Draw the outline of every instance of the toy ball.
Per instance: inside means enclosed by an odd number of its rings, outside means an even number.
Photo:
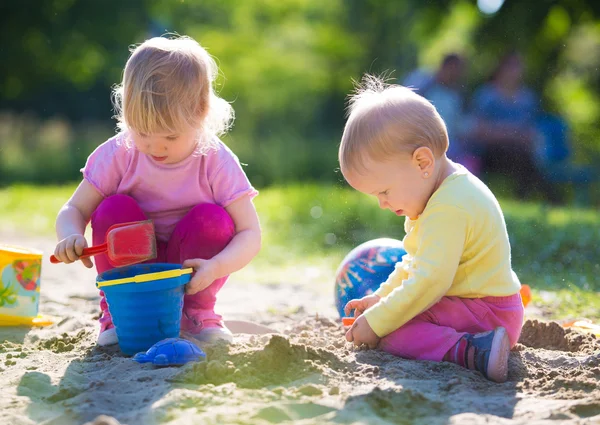
[[[394,270],[396,263],[401,261],[406,252],[401,241],[388,238],[380,238],[363,243],[352,250],[342,261],[336,272],[335,283],[335,304],[340,317],[344,317],[344,307],[350,300],[361,298],[376,291]]]
[[[145,352],[141,352],[136,354],[133,359],[139,363],[152,363],[158,366],[176,366],[185,364],[191,361],[202,361],[206,359],[206,354],[194,344],[187,340],[179,338],[168,338],[158,342]]]

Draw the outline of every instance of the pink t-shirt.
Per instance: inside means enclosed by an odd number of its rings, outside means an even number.
[[[129,195],[136,200],[149,219],[153,219],[158,240],[168,241],[175,226],[191,208],[202,203],[211,203],[226,207],[242,196],[255,197],[258,193],[252,186],[242,168],[236,155],[224,144],[219,140],[219,147],[205,155],[194,154],[176,164],[163,164],[153,161],[150,157],[125,143],[123,134],[118,134],[101,145],[90,155],[82,171],[84,178],[88,181],[105,197],[117,194]]]

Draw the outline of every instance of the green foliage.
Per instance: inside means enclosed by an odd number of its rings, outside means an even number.
[[[69,108],[52,106],[51,102],[63,100],[57,95],[65,95],[64,91],[69,92],[86,91],[98,84],[108,87],[120,77],[122,63],[127,57],[126,46],[135,41],[149,21],[146,2],[137,0],[124,3],[117,0],[94,2],[79,0],[51,0],[40,2],[27,0],[16,2],[4,2],[0,8],[0,32],[3,42],[3,56],[10,58],[11,66],[2,67],[0,85],[3,100],[31,100],[40,102],[40,106],[76,114],[81,105],[73,105]]]
[[[535,286],[555,289],[575,286],[588,290],[600,291],[600,285],[596,278],[600,268],[600,247],[597,241],[600,240],[600,219],[595,211],[561,208],[548,209],[535,205],[526,206],[504,202],[505,213],[512,249],[514,266],[524,283],[533,282]]]
[[[91,2],[83,0],[49,0],[42,3],[27,1],[5,2],[0,7],[0,33],[5,41],[2,52],[11,64],[0,69],[0,110],[17,111],[0,120],[1,136],[0,181],[62,182],[77,179],[79,170],[90,151],[112,134],[115,124],[111,120],[110,87],[120,80],[129,46],[152,36],[173,32],[194,36],[217,58],[223,74],[218,82],[222,96],[233,103],[238,119],[227,142],[248,166],[248,174],[258,186],[299,180],[335,182],[336,152],[344,122],[345,97],[352,89],[352,79],[359,79],[364,72],[380,73],[388,70],[393,79],[400,78],[417,66],[434,68],[445,53],[459,51],[468,57],[467,94],[488,77],[500,54],[512,46],[522,50],[527,61],[529,82],[543,96],[545,107],[566,117],[573,130],[573,142],[579,162],[593,163],[599,152],[600,84],[600,22],[600,5],[596,0],[528,2],[506,2],[494,16],[483,15],[472,0],[403,1],[375,0],[335,0],[318,2],[311,0],[202,0],[144,0]],[[51,126],[62,121],[68,129],[59,137],[49,137],[45,120],[51,118]],[[93,131],[86,131],[90,121],[95,122]],[[26,110],[34,116],[20,117]]]
[[[264,230],[265,244],[285,245],[291,241],[289,249],[300,254],[344,250],[361,242],[376,237],[390,237],[402,239],[404,235],[403,222],[395,216],[379,209],[373,200],[352,190],[333,186],[311,185],[295,185],[268,189],[255,200]]]
[[[57,213],[77,187],[73,185],[63,186],[47,186],[42,189],[36,186],[22,185],[15,185],[0,189],[0,231],[11,232],[18,234],[42,234],[52,236],[54,232],[54,225]]]
[[[594,291],[584,290],[574,285],[570,285],[568,288],[551,291],[534,291],[532,302],[548,315],[554,318],[559,319],[565,318],[569,319],[580,318],[588,318],[594,320],[600,319],[600,295],[598,291]]]
[[[39,182],[48,184],[79,180],[81,176],[78,170],[84,166],[87,157],[100,141],[106,140],[111,134],[110,129],[94,123],[84,122],[74,126],[62,119],[57,118],[43,121],[38,120],[28,115],[17,116],[3,113],[0,117],[0,136],[2,140],[0,148],[0,185],[15,181],[22,182]]]

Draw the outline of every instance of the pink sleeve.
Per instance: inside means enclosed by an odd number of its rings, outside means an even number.
[[[117,190],[125,171],[128,161],[127,157],[128,149],[120,139],[119,136],[115,136],[104,143],[94,150],[89,156],[85,165],[81,170],[83,174],[84,179],[91,183],[102,196],[107,197],[117,193]]]
[[[251,199],[259,194],[251,184],[242,168],[237,156],[225,145],[222,143],[220,149],[215,154],[218,159],[215,162],[215,169],[209,172],[209,182],[212,189],[214,198],[216,203],[224,208],[228,206],[236,200],[247,194]]]

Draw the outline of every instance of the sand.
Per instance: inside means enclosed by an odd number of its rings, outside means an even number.
[[[559,324],[535,320],[526,321],[520,342],[511,354],[509,380],[503,384],[492,384],[480,375],[451,364],[404,360],[375,350],[359,350],[346,343],[332,303],[331,284],[327,282],[309,283],[305,285],[258,285],[231,278],[221,295],[217,309],[229,319],[253,321],[277,330],[278,334],[253,335],[237,333],[234,345],[204,346],[208,361],[179,367],[159,368],[147,364],[141,365],[121,354],[116,347],[96,348],[98,301],[93,272],[79,265],[51,265],[43,264],[41,312],[56,317],[56,324],[46,328],[0,328],[0,424],[145,424],[427,424],[600,424],[600,341],[591,335],[563,329]],[[3,241],[34,247],[51,252],[53,240],[27,239],[4,235]]]

